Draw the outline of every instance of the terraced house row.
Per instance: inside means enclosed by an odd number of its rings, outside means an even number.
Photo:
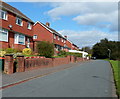
[[[69,40],[68,40],[67,36],[64,36],[59,33],[50,27],[50,23],[46,22],[48,23],[44,24],[40,22],[34,22],[29,18],[17,9],[8,4],[4,2],[0,1],[0,21],[2,24],[0,26],[0,48],[4,48],[2,49],[9,48],[13,48],[21,50],[26,47],[30,48],[34,51],[36,51],[36,45],[38,41],[48,41],[52,43],[54,43],[56,53],[59,50],[63,50],[68,51],[70,49],[74,50],[78,50],[79,48]]]

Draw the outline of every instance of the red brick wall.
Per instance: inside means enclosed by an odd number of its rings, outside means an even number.
[[[58,41],[58,37],[57,35],[55,40],[54,38],[54,44],[61,45],[59,46],[64,46],[65,43],[61,41],[61,38],[59,36],[60,39]]]
[[[11,12],[7,12],[8,14],[8,20],[2,20],[2,27],[7,29],[11,29],[7,26],[12,25],[12,30],[17,32],[25,34],[31,36],[33,35],[33,29],[31,30],[27,29],[27,20],[23,19],[23,26],[20,26],[16,24],[16,15],[12,14]],[[0,20],[1,20],[1,19],[0,18]]]
[[[72,46],[71,42],[67,40],[66,43],[66,45],[70,48],[72,48]]]
[[[4,49],[9,48],[14,48],[18,50],[22,50],[22,49],[26,48],[26,45],[16,44],[14,42],[14,33],[9,31],[8,36],[8,42],[0,41],[0,48]],[[33,49],[33,41],[31,37],[26,37],[25,40],[26,44],[27,42],[27,38],[31,38],[30,39],[31,44],[30,42],[30,48]]]
[[[42,26],[38,23],[36,23],[33,27],[34,30],[33,35],[37,35],[37,39],[34,39],[34,41],[48,41],[52,43],[53,41],[53,34],[47,30]]]

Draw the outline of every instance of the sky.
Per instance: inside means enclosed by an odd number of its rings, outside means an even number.
[[[102,39],[107,38],[108,40],[117,41],[118,41],[118,2],[87,2],[89,1],[83,2],[34,2],[31,0],[30,1],[24,2],[9,2],[5,1],[9,4],[18,9],[28,17],[34,21],[34,22],[39,21],[45,24],[47,22],[51,23],[50,24],[50,27],[54,29],[63,35],[67,35],[68,39],[74,43],[79,47],[81,48],[87,46],[91,47]],[[33,0],[36,1],[38,0]],[[21,0],[23,1],[25,0]]]

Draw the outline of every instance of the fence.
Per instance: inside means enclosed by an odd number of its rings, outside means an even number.
[[[48,58],[40,57],[26,58],[23,56],[17,56],[16,60],[13,59],[13,55],[6,55],[5,57],[4,72],[7,74],[11,74],[15,72],[22,72],[33,69],[42,68],[57,66],[59,65],[72,63],[76,62],[83,61],[83,58],[71,56],[69,56],[62,58]]]

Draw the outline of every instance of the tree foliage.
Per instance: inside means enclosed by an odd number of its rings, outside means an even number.
[[[38,42],[37,45],[37,49],[40,56],[44,56],[48,58],[52,57],[54,54],[54,45],[52,43],[45,41],[40,41],[42,42]]]
[[[120,42],[118,41],[108,41],[108,39],[104,38],[106,39],[102,39],[99,43],[97,43],[93,46],[93,50],[92,55],[93,56],[99,59],[102,59],[109,58],[109,52],[110,54],[110,59],[115,59],[113,60],[120,59],[120,55],[119,51],[120,47]],[[111,50],[108,50],[109,49]]]

